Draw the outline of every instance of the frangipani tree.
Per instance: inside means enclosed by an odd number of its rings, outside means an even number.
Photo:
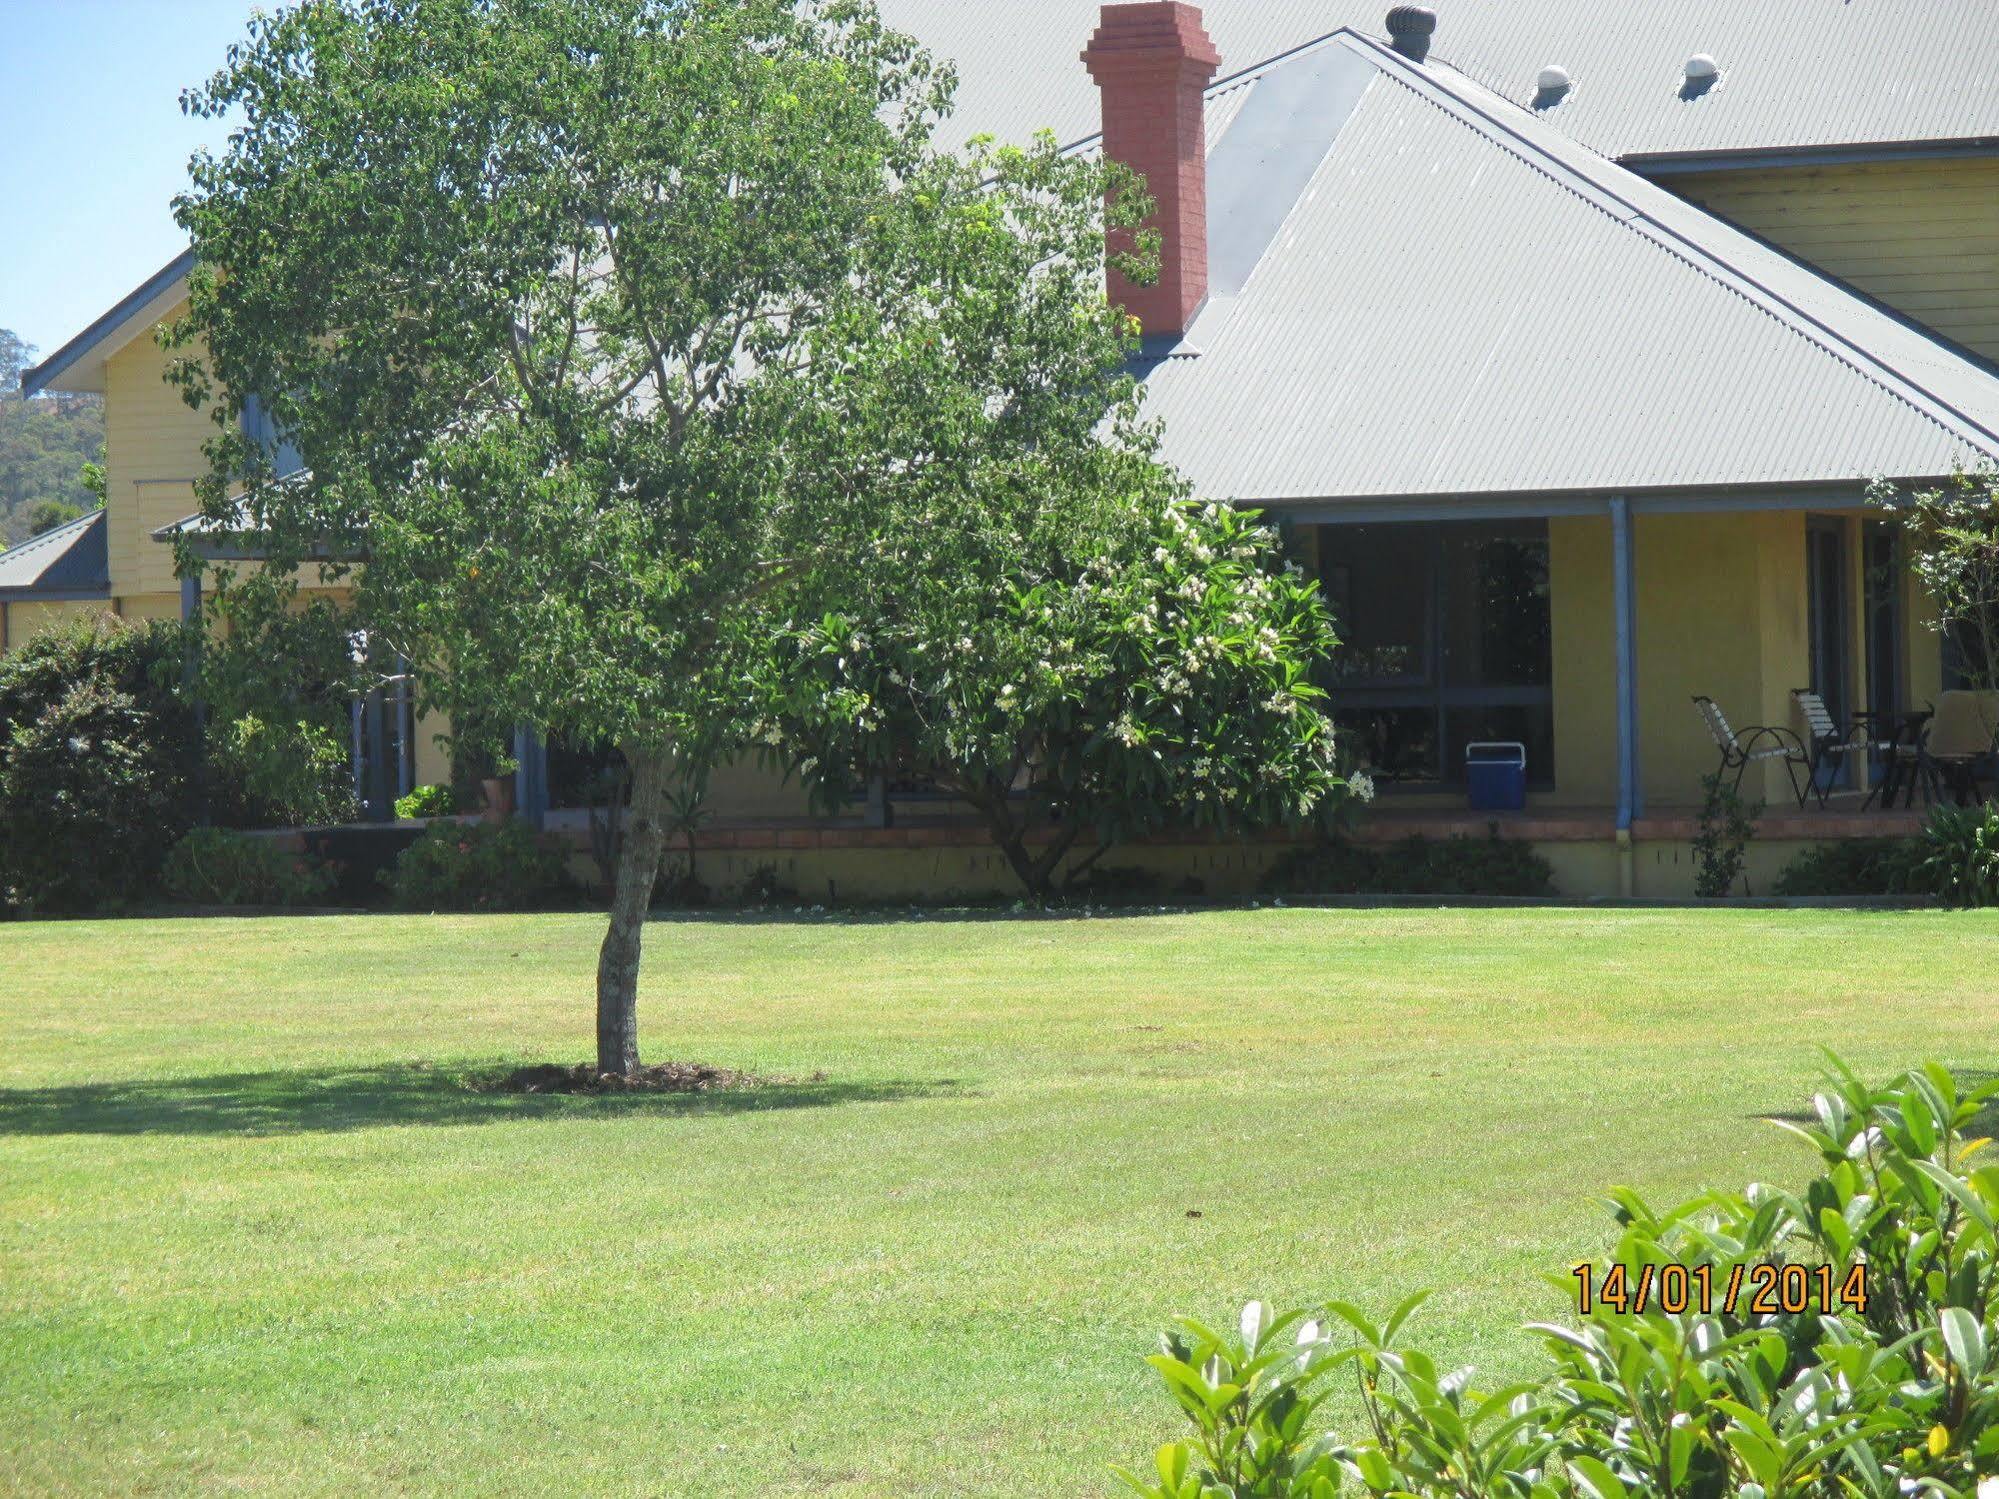
[[[977,810],[1029,894],[1049,897],[1071,852],[1088,839],[1096,848],[1066,870],[1071,879],[1121,840],[1166,831],[1229,834],[1327,819],[1347,794],[1316,675],[1335,642],[1318,588],[1284,560],[1275,534],[1250,513],[1181,502],[1168,475],[1156,469],[1148,487],[1102,490],[1100,506],[1049,515],[1028,502],[1006,509],[1007,486],[982,489],[989,528],[1018,527],[997,546],[975,553],[953,529],[933,532],[923,565],[870,569],[851,581],[854,606],[780,637],[777,679],[788,691],[761,730],[827,801],[848,797],[874,772],[916,773]]]
[[[894,557],[941,514],[967,515],[966,491],[1002,435],[1060,507],[1072,469],[1112,463],[1130,329],[1102,298],[1107,188],[1127,184],[1115,168],[1062,159],[1050,144],[962,161],[932,150],[931,131],[951,96],[951,77],[857,0],[306,0],[254,23],[221,72],[183,101],[197,115],[244,114],[223,155],[197,158],[177,212],[197,251],[176,379],[217,421],[202,508],[213,524],[255,532],[275,577],[311,564],[352,587],[356,621],[415,670],[422,707],[619,745],[632,765],[632,800],[598,972],[598,1067],[628,1074],[638,1066],[636,990],[644,917],[659,864],[673,774],[735,744],[763,703],[773,622],[823,611],[861,560]],[[236,419],[253,391],[305,469],[281,485]],[[1142,192],[1120,191],[1109,214],[1128,228],[1149,209]]]

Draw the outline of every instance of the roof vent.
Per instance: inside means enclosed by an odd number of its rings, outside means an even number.
[[[1418,62],[1426,58],[1437,23],[1436,11],[1428,6],[1400,5],[1389,10],[1386,19],[1386,28],[1396,51]]]
[[[1710,54],[1700,53],[1688,58],[1684,68],[1684,80],[1680,95],[1684,100],[1696,98],[1708,92],[1717,82],[1720,71],[1714,58]]]
[[[1541,69],[1536,79],[1537,93],[1534,103],[1535,109],[1545,109],[1553,106],[1567,96],[1573,86],[1571,77],[1567,69],[1557,64],[1551,64]]]

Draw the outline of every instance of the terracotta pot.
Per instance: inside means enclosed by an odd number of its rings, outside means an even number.
[[[514,808],[514,784],[512,778],[506,777],[487,778],[481,782],[483,797],[482,817],[486,821],[496,823],[505,821],[512,815]]]

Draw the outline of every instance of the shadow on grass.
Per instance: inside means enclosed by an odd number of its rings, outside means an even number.
[[[541,1118],[589,1120],[642,1116],[664,1118],[741,1114],[921,1098],[949,1091],[957,1085],[950,1080],[857,1082],[773,1080],[749,1087],[683,1093],[527,1094],[491,1090],[492,1079],[512,1069],[441,1069],[418,1065],[244,1073],[0,1090],[0,1135],[270,1135],[338,1131],[400,1125],[458,1126]]]
[[[1985,1101],[1961,1132],[1967,1140],[1999,1136],[1999,1092]],[[1999,1081],[1999,1071],[1971,1068],[1952,1068],[1951,1073],[1957,1085],[1960,1097]],[[1807,1107],[1750,1115],[1751,1120],[1820,1127],[1820,1121],[1815,1111]],[[1885,1084],[1890,1079],[1869,1077],[1868,1082],[1877,1085]]]

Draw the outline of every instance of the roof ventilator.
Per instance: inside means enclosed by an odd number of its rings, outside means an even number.
[[[1684,100],[1691,100],[1703,96],[1715,86],[1720,76],[1720,70],[1714,58],[1710,54],[1700,53],[1688,58],[1684,68],[1684,79],[1679,96]]]
[[[1386,25],[1393,49],[1414,61],[1421,62],[1427,57],[1431,38],[1437,27],[1437,15],[1435,10],[1427,6],[1399,5],[1387,12]]]
[[[1541,69],[1536,79],[1537,93],[1532,106],[1538,110],[1550,108],[1567,97],[1574,85],[1567,69],[1557,64],[1551,64]]]

